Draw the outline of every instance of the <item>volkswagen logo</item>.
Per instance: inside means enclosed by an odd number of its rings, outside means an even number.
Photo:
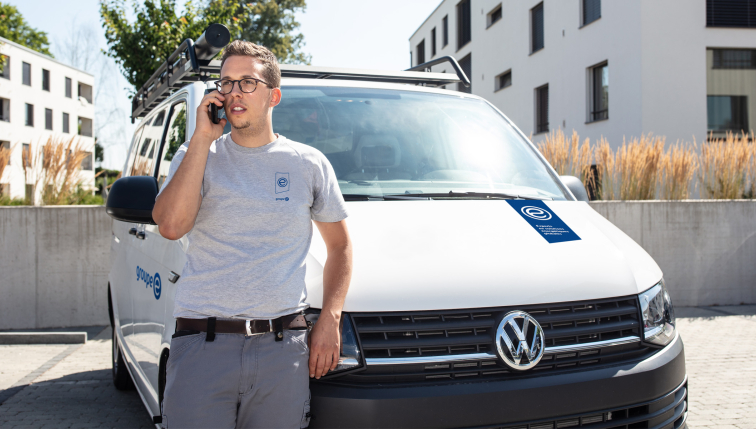
[[[526,216],[538,220],[543,221],[551,219],[552,217],[551,213],[539,207],[531,206],[523,206],[521,209],[521,213]]]
[[[498,353],[506,365],[516,370],[526,370],[535,366],[542,358],[544,351],[544,334],[540,325],[532,316],[522,311],[513,311],[506,314],[497,328],[495,340]]]

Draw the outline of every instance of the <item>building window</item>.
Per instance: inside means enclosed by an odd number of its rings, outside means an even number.
[[[434,27],[431,32],[431,58],[435,57],[437,53],[436,40],[436,28]]]
[[[72,98],[72,81],[70,78],[66,77],[65,80],[65,97],[70,98]]]
[[[87,118],[78,117],[78,135],[90,137],[94,136],[93,135],[93,127],[92,120]]]
[[[53,128],[53,111],[50,109],[45,109],[45,129],[48,130],[52,130]]]
[[[709,95],[707,98],[707,108],[708,128],[709,132],[720,133],[732,132],[737,133],[746,132],[749,130],[748,121],[747,96],[731,96]]]
[[[11,149],[10,141],[0,141],[0,148],[7,150],[9,153]],[[10,154],[9,154],[7,162],[7,165],[11,165],[11,159]]]
[[[584,26],[589,24],[601,18],[601,0],[582,0],[582,25]]]
[[[590,92],[591,106],[589,121],[595,121],[608,119],[608,88],[609,84],[608,79],[608,64],[606,63],[590,68],[591,94]]]
[[[502,6],[500,3],[499,5],[495,7],[492,11],[488,13],[487,18],[487,28],[490,27],[500,20],[501,20],[502,16]]]
[[[81,168],[82,170],[91,171],[93,166],[93,161],[92,152],[85,152],[86,155],[84,159],[82,160],[81,164]]]
[[[0,121],[9,122],[10,122],[10,99],[0,98]]]
[[[1,66],[0,67],[0,78],[10,79],[10,58],[9,56],[0,54],[0,59],[1,57],[2,61],[0,61]]]
[[[70,123],[70,118],[68,113],[63,113],[62,116],[62,129],[63,133],[69,133],[70,131],[70,127],[69,129]]]
[[[26,103],[26,112],[25,125],[28,126],[34,126],[34,106],[30,104]]]
[[[512,75],[511,69],[497,76],[495,80],[495,91],[508,87],[512,85]]]
[[[442,21],[442,47],[446,47],[447,46],[449,42],[448,31],[448,15],[445,15]]]
[[[423,64],[425,61],[425,40],[423,39],[416,47],[416,57],[417,65]]]
[[[457,21],[457,49],[459,49],[471,41],[471,11],[470,0],[464,0],[456,5]]]
[[[457,84],[458,91],[468,93],[472,93],[472,73],[471,54],[469,54],[459,61],[459,65],[462,70],[471,82],[471,87],[465,87],[461,82]]]
[[[29,63],[23,62],[22,65],[22,82],[24,85],[31,86],[31,66]]]
[[[707,27],[726,27],[749,28],[756,28],[756,0],[707,0],[706,5]]]
[[[49,70],[42,69],[42,89],[49,92],[50,90],[50,74]]]
[[[548,94],[548,84],[535,89],[536,103],[536,133],[549,132],[548,110],[548,103],[549,99]]]
[[[756,50],[752,49],[713,49],[713,69],[756,69]]]
[[[80,83],[78,85],[78,96],[80,100],[82,99],[86,100],[89,104],[92,104],[92,86],[86,84]]]
[[[754,61],[756,50],[738,49],[707,49],[707,128],[714,138],[722,138],[727,132],[739,133],[743,132],[748,133],[756,120],[756,113],[752,103],[756,98],[756,86],[752,85],[756,78],[756,65]]]
[[[544,47],[544,36],[543,3],[540,3],[531,10],[531,53],[538,51]]]
[[[26,167],[31,167],[31,158],[30,143],[23,143],[22,146],[22,164]]]

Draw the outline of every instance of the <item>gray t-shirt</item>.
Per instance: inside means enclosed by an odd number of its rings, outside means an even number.
[[[311,219],[323,222],[338,222],[348,217],[332,166],[324,155],[315,148],[280,137],[260,148],[246,148],[233,142],[229,133],[214,141],[210,148],[201,191],[202,201],[193,229],[188,233],[187,263],[177,284],[173,317],[200,318],[204,317],[266,319],[293,313],[306,308],[305,261],[310,247],[313,230]],[[173,177],[188,149],[188,141],[174,154],[163,190]]]

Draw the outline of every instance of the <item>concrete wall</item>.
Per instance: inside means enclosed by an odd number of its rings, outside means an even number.
[[[110,244],[112,221],[102,206],[60,206],[56,207],[0,207],[0,296],[0,329],[16,329],[100,325],[109,324],[107,305],[107,279],[110,268]]]
[[[107,301],[107,280],[110,269],[110,244],[112,220],[101,206],[61,206],[57,207],[0,207],[0,329],[12,329],[104,325],[108,324]],[[675,202],[653,201],[625,202],[592,202],[591,206],[625,232],[648,251],[662,269],[674,301],[678,306],[727,305],[756,302],[756,201],[695,201]]]
[[[621,202],[592,202],[591,206],[641,245],[655,260],[662,270],[674,302],[678,306],[725,305],[750,304],[756,303],[756,201],[742,200],[724,201],[702,200],[692,200],[681,202],[653,201]]]

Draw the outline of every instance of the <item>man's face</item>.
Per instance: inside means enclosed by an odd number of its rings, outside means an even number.
[[[239,82],[235,82],[231,93],[225,95],[224,108],[226,116],[233,127],[238,129],[257,128],[264,124],[270,107],[277,105],[280,100],[280,90],[268,86],[258,81],[256,91],[249,93],[242,92],[239,86]],[[224,62],[221,72],[221,80],[236,80],[251,78],[265,80],[261,73],[262,67],[256,59],[248,56],[231,56]],[[262,130],[250,129],[249,131],[258,132]]]

